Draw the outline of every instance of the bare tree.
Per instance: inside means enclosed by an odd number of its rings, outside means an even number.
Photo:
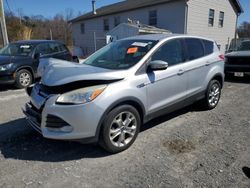
[[[57,14],[51,19],[47,19],[41,15],[29,16],[24,15],[21,9],[18,12],[18,16],[11,12],[6,12],[6,18],[7,28],[9,33],[9,37],[10,41],[34,39],[50,39],[52,34],[54,40],[60,40],[68,45],[72,45],[72,31],[71,24],[68,22],[75,17],[73,9],[67,9],[62,13]]]
[[[240,38],[246,38],[250,37],[250,23],[248,22],[243,22],[239,27],[238,29],[238,33]]]

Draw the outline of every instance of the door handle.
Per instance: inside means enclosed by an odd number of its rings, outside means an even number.
[[[208,60],[205,64],[205,66],[209,66],[211,64]]]
[[[176,74],[180,76],[184,74],[185,71],[181,69],[180,69],[178,73]]]

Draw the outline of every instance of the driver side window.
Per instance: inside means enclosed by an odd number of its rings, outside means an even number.
[[[46,43],[38,45],[36,49],[36,53],[39,53],[41,55],[47,55],[51,53],[50,47],[49,44]]]
[[[185,61],[184,53],[181,41],[180,39],[174,39],[172,40],[167,42],[156,51],[154,55],[153,53],[152,60],[152,61],[157,60],[159,60],[164,61],[168,63],[169,67],[172,66],[182,63]]]

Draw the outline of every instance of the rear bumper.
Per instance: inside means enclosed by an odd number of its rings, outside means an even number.
[[[225,73],[228,73],[241,72],[248,74],[250,74],[250,65],[233,65],[225,64]]]

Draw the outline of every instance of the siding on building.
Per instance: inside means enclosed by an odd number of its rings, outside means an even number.
[[[98,49],[104,45],[106,41],[105,37],[107,32],[104,31],[103,26],[103,19],[109,19],[109,28],[110,30],[114,28],[114,17],[119,16],[121,23],[127,23],[128,19],[135,20],[139,20],[143,24],[149,24],[149,11],[153,10],[157,10],[157,15],[158,21],[157,27],[169,30],[174,33],[184,33],[185,27],[185,2],[181,0],[180,1],[168,2],[164,4],[154,6],[120,13],[91,19],[74,23],[73,24],[73,35],[74,45],[81,47],[84,51],[86,55],[94,52],[95,47],[94,40],[94,32],[96,33],[97,41],[96,45]],[[81,34],[80,26],[81,22],[85,24],[85,34]]]
[[[196,35],[214,39],[221,47],[221,52],[225,53],[226,47],[234,37],[235,33],[237,18],[237,13],[241,10],[236,10],[230,0],[174,0],[176,1],[171,1],[158,5],[154,5],[150,7],[140,8],[128,11],[105,16],[96,17],[81,21],[77,21],[73,22],[73,35],[74,45],[81,47],[86,55],[93,53],[95,49],[95,44],[98,49],[105,45],[106,40],[105,37],[108,31],[104,31],[103,19],[109,19],[109,31],[115,27],[114,18],[118,16],[121,23],[127,23],[128,19],[134,20],[138,20],[140,23],[148,25],[149,23],[149,11],[157,10],[157,27],[171,31],[173,33]],[[209,9],[214,9],[215,11],[214,23],[213,27],[208,26]],[[219,15],[220,11],[224,12],[224,26],[219,28]],[[80,27],[81,23],[85,23],[85,33],[82,35]],[[96,40],[94,40],[94,33],[95,31]]]
[[[188,6],[187,27],[187,33],[193,35],[197,35],[213,39],[217,42],[217,44],[221,45],[221,52],[225,52],[227,44],[235,37],[235,33],[237,18],[237,12],[228,0],[190,0],[187,2]],[[208,26],[209,9],[215,9],[214,26],[212,27]],[[224,24],[223,28],[219,27],[219,13],[220,11],[224,12]]]

